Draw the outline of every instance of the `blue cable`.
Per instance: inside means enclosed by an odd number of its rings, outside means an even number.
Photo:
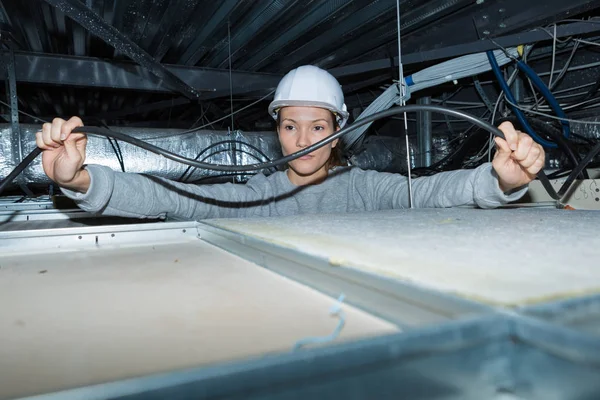
[[[493,52],[491,50],[486,52],[493,72],[501,87],[509,101],[514,104],[518,104],[517,103],[507,83],[502,74]],[[545,140],[537,135],[530,126],[521,110],[511,104],[510,106],[523,128],[533,139],[544,147],[553,148],[558,148],[557,144]]]
[[[567,118],[564,112],[558,103],[556,99],[544,82],[540,78],[534,70],[530,68],[527,64],[519,60],[517,63],[518,67],[530,78],[532,82],[542,94],[556,114],[560,118]],[[570,134],[570,126],[568,121],[561,120],[562,128],[565,138],[569,138]]]

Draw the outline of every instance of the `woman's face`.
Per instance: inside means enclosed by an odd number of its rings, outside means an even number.
[[[329,136],[335,131],[335,124],[332,113],[328,110],[322,108],[312,107],[284,107],[279,112],[279,119],[278,134],[282,149],[284,155],[289,155],[320,141]],[[289,165],[293,172],[301,177],[306,177],[317,174],[327,173],[326,168],[326,164],[330,156],[332,148],[337,145],[338,139],[313,152],[290,162]]]

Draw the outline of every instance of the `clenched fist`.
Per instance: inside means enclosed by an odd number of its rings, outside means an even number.
[[[83,126],[82,120],[78,117],[73,117],[66,121],[59,118],[55,118],[52,123],[47,123],[43,124],[42,130],[36,133],[36,141],[37,145],[42,151],[42,163],[44,171],[50,179],[62,187],[84,193],[88,190],[90,183],[90,178],[88,173],[82,168],[85,162],[87,138],[85,134],[77,133],[71,133],[74,128]]]
[[[504,122],[498,128],[504,133],[506,140],[496,137],[495,140],[497,147],[497,151],[492,162],[492,165],[498,177],[500,188],[505,192],[509,191],[527,184],[535,179],[536,175],[545,166],[545,153],[541,145],[534,142],[532,138],[525,133],[515,130],[514,126],[509,122]]]

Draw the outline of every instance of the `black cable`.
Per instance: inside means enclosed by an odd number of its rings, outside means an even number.
[[[213,152],[204,157],[201,161],[204,161],[215,155],[227,152],[230,149],[222,149]],[[252,157],[257,161],[261,162],[262,160],[256,155],[248,151],[241,149],[237,149],[237,151],[243,154],[245,154]],[[187,182],[187,181],[193,174],[193,173],[196,169],[197,168],[193,168],[190,172],[188,176],[184,179],[180,177],[180,181],[183,182]],[[239,174],[232,174],[235,175],[241,175]],[[206,152],[204,150],[202,153]]]
[[[579,134],[571,132],[572,136],[581,140],[585,141],[587,144],[594,145],[598,142],[589,138]]]
[[[123,155],[119,144],[117,140],[114,141],[117,151],[119,155],[122,172],[126,172],[125,168]]]
[[[248,174],[232,173],[229,173],[225,174],[209,175],[189,182],[187,183],[193,184],[197,184],[204,181],[212,179],[215,179],[229,177],[234,177],[250,175],[254,176],[255,174],[252,173]]]
[[[600,77],[599,75],[596,81],[593,86],[591,86],[587,93],[583,96],[581,100],[575,101],[574,102],[575,104],[581,102],[591,99],[596,93],[600,88]]]
[[[85,133],[112,137],[139,147],[177,162],[199,168],[225,172],[240,172],[255,171],[271,167],[279,166],[311,153],[343,136],[350,131],[379,119],[407,112],[424,111],[444,113],[455,117],[464,119],[473,124],[492,133],[496,136],[504,138],[503,134],[499,129],[484,121],[470,114],[457,110],[444,108],[434,105],[426,105],[416,104],[394,107],[389,109],[358,120],[351,125],[312,145],[292,154],[273,161],[240,166],[204,163],[174,153],[138,139],[121,133],[98,127],[79,127],[74,129],[73,133]]]
[[[283,165],[298,158],[311,153],[341,137],[351,131],[379,119],[407,112],[425,111],[445,114],[466,120],[476,126],[486,130],[498,137],[505,139],[504,134],[498,128],[483,120],[462,111],[446,108],[435,105],[413,104],[412,105],[398,106],[382,111],[356,121],[351,125],[340,130],[320,141],[297,152],[272,161],[240,166],[213,164],[201,162],[182,156],[122,133],[99,127],[79,127],[73,130],[74,133],[81,133],[94,134],[106,137],[111,137],[144,149],[174,161],[199,168],[225,172],[244,172],[257,171],[267,168]],[[0,185],[0,191],[22,171],[42,151],[36,147]],[[555,199],[559,198],[542,169],[538,174],[538,178],[550,196]]]
[[[237,144],[244,145],[251,149],[255,151],[260,155],[267,161],[271,161],[271,159],[259,148],[251,144],[238,140],[223,140],[225,141],[220,141],[212,144],[202,150],[193,160],[198,160],[205,152],[211,149],[220,145],[229,144]],[[180,177],[179,180],[180,182],[185,176],[190,171],[189,177],[196,168],[195,168],[190,172],[193,166],[189,166]],[[256,158],[258,161],[262,161],[260,159]]]
[[[439,160],[432,164],[428,167],[413,168],[412,172],[418,173],[422,171],[443,172],[437,169],[442,166],[448,162],[461,154],[465,149],[467,145],[476,137],[475,134],[481,131],[481,129],[477,129],[460,143],[460,144],[456,149]]]
[[[112,139],[110,137],[106,137],[109,142],[115,154],[121,168],[122,172],[126,172],[125,169],[123,157],[120,147],[117,140],[114,140],[114,144]],[[99,123],[103,126],[108,129],[110,129],[110,128],[102,119],[98,119]]]
[[[17,176],[21,174],[21,173],[28,165],[32,163],[35,158],[40,154],[41,154],[42,150],[37,147],[25,157],[1,183],[0,181],[0,193],[2,193],[8,186]]]
[[[562,168],[548,175],[548,178],[552,180],[561,178],[566,177],[572,172],[572,169],[568,168]],[[596,168],[600,167],[600,162],[592,162],[588,163],[587,168]]]
[[[600,143],[598,143],[581,161],[572,171],[567,178],[559,190],[558,193],[559,198],[562,198],[570,188],[571,185],[582,170],[586,168],[589,163],[600,153]]]
[[[461,154],[468,143],[469,144],[475,138],[474,134],[480,132],[482,128],[478,128],[471,134],[464,139],[455,150],[451,152],[439,160],[427,167],[423,167],[413,168],[412,171],[418,173],[422,171],[433,172],[443,172],[438,169],[449,161]],[[487,109],[479,118],[483,119],[490,113]],[[460,134],[465,137],[466,135],[473,127],[469,128]]]
[[[117,149],[118,143],[117,139],[116,141],[115,139],[113,144],[113,139],[109,138],[107,138],[115,154],[121,168],[122,172],[125,172],[125,169],[122,157],[122,154],[120,154],[120,148],[119,150]]]

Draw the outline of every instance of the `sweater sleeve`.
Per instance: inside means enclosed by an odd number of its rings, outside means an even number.
[[[79,207],[86,211],[106,215],[139,218],[170,218],[187,220],[211,218],[243,217],[251,215],[260,206],[263,195],[256,190],[256,186],[228,183],[202,186],[171,181],[166,179],[137,174],[117,172],[105,166],[91,165],[86,167],[91,179],[89,190],[84,194],[65,189],[61,189],[66,196],[74,200]],[[266,179],[261,174],[252,179]]]
[[[417,178],[412,181],[414,206],[418,208],[434,208],[468,206],[477,206],[481,208],[494,208],[519,199],[527,192],[527,185],[509,193],[505,193],[500,189],[497,176],[490,163],[486,163],[473,170],[461,170],[444,172],[428,177]],[[407,208],[409,204],[408,179],[403,175],[370,171],[360,171],[354,185],[359,196],[371,203],[371,208],[376,209]]]

